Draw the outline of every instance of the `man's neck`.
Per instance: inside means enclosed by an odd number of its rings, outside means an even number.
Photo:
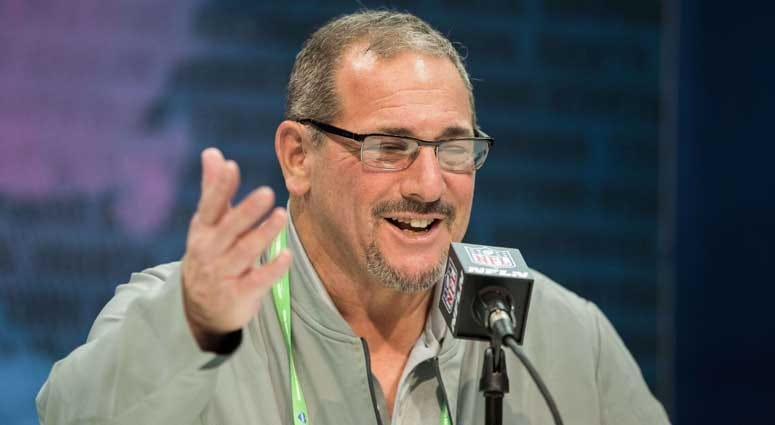
[[[335,306],[356,335],[367,340],[371,357],[371,371],[377,378],[385,395],[388,412],[392,416],[401,375],[413,347],[422,334],[431,304],[432,290],[416,293],[403,293],[386,287],[366,273],[359,273],[356,268],[338,261],[342,256],[333,249],[326,249],[310,228],[311,223],[300,216],[291,203],[291,216],[299,238],[312,265]]]
[[[307,227],[311,224],[295,213],[291,207],[292,217],[299,238],[309,259],[335,306],[356,334],[366,339],[372,352],[389,351],[408,355],[424,328],[431,302],[432,290],[416,293],[406,293],[385,287],[371,276],[366,274],[356,275],[357,272],[340,263],[337,253],[320,245],[320,240],[311,236],[312,232]]]
[[[321,279],[331,298],[342,316],[350,325],[356,334],[365,338],[373,352],[385,350],[402,353],[408,355],[424,328],[430,304],[431,294],[429,290],[422,293],[401,293],[395,290],[386,288],[375,282],[360,283],[349,281],[346,277],[333,275],[333,279]]]

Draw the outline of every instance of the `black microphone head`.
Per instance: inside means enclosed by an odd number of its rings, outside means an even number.
[[[439,308],[455,338],[477,339],[489,341],[491,333],[486,329],[483,323],[486,319],[482,318],[474,306],[478,298],[486,294],[499,294],[510,304],[512,319],[515,326],[514,336],[521,345],[523,340],[529,305],[534,279],[519,250],[510,248],[496,247],[452,242],[450,249],[439,301]]]

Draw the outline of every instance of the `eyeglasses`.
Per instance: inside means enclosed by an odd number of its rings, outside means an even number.
[[[495,141],[481,131],[477,131],[474,137],[465,137],[453,138],[435,141],[427,141],[407,136],[401,136],[386,134],[358,134],[327,124],[310,119],[301,119],[296,122],[306,125],[310,125],[323,132],[343,137],[359,143],[361,160],[366,166],[376,169],[396,171],[406,169],[412,164],[419,154],[421,146],[428,146],[433,148],[441,168],[447,171],[459,173],[471,172],[480,168],[484,163],[490,149]]]

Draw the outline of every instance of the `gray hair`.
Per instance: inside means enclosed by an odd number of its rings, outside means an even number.
[[[411,14],[388,11],[362,11],[334,19],[313,33],[306,41],[297,56],[289,80],[285,119],[296,120],[307,118],[325,122],[331,122],[340,111],[335,90],[335,71],[339,60],[345,50],[357,42],[367,41],[369,50],[381,58],[388,59],[405,50],[415,51],[439,57],[447,57],[456,67],[467,89],[472,116],[472,125],[476,129],[476,118],[472,85],[460,55],[453,45],[446,37],[419,18]]]

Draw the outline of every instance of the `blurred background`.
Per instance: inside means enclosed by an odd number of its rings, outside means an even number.
[[[33,400],[54,362],[83,343],[96,314],[130,273],[182,256],[187,225],[199,195],[199,151],[216,145],[242,166],[243,194],[262,183],[274,187],[282,203],[287,197],[273,150],[273,132],[282,117],[285,84],[296,52],[307,35],[332,17],[364,7],[386,7],[414,12],[460,44],[473,79],[481,127],[498,141],[485,167],[477,174],[477,194],[467,241],[520,248],[529,264],[599,305],[613,322],[637,360],[648,383],[676,424],[775,423],[766,405],[774,399],[775,320],[768,316],[775,291],[770,273],[775,199],[772,167],[775,106],[772,6],[697,0],[538,0],[490,1],[435,0],[386,2],[322,1],[272,2],[224,0],[78,0],[0,0],[0,424],[37,424]]]

